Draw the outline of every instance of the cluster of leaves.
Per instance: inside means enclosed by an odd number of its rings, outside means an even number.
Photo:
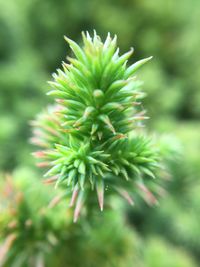
[[[60,229],[65,228],[69,223],[69,218],[61,205],[54,208],[54,210],[49,208],[57,203],[52,191],[38,183],[32,175],[31,173],[27,173],[28,177],[21,176],[14,178],[9,175],[1,177],[0,206],[1,213],[0,218],[0,226],[1,230],[0,235],[1,244],[0,249],[0,262],[1,266],[44,266],[44,261],[51,262],[49,255],[56,249],[60,235]],[[56,215],[56,221],[54,218]]]
[[[172,138],[170,144],[177,150],[184,152],[184,153],[179,154],[175,161],[169,160],[169,165],[171,176],[171,181],[167,185],[167,193],[164,198],[160,202],[160,206],[150,210],[144,206],[139,209],[131,209],[130,213],[136,227],[138,227],[140,232],[147,237],[154,235],[162,235],[163,238],[175,246],[179,246],[183,248],[193,255],[193,257],[198,263],[200,259],[200,240],[199,211],[199,192],[200,188],[199,179],[199,151],[200,143],[198,131],[199,128],[198,123],[189,124],[184,122],[179,127],[174,130],[184,145],[184,151],[182,146],[182,150],[178,149],[178,146],[180,147],[180,140],[178,144]],[[164,145],[162,145],[163,151],[169,148],[164,149]]]
[[[98,214],[94,214],[90,223],[83,220],[81,224],[74,225],[71,221],[71,213],[69,209],[66,213],[66,203],[58,203],[58,199],[55,195],[55,191],[39,183],[31,171],[23,170],[13,175],[2,176],[0,182],[1,186],[0,197],[0,226],[1,230],[0,235],[0,265],[6,267],[15,267],[58,266],[82,266],[84,258],[84,266],[111,266],[112,263],[116,266],[132,266],[132,262],[136,260],[137,256],[132,250],[137,244],[137,237],[127,226],[126,228],[121,215],[114,212],[110,212],[106,213],[100,218]],[[115,239],[113,237],[115,231]]]
[[[28,169],[15,170],[14,176],[2,176],[0,182],[1,187],[0,194],[0,226],[1,230],[0,235],[0,263],[2,267],[53,267],[74,266],[78,267],[83,266],[83,260],[86,267],[97,266],[103,266],[107,267],[114,266],[120,267],[145,266],[161,266],[166,263],[171,266],[191,267],[196,266],[188,254],[184,251],[170,246],[168,243],[157,237],[152,237],[144,242],[138,235],[134,229],[130,229],[123,219],[124,215],[120,212],[107,210],[100,216],[95,210],[89,221],[83,219],[80,224],[73,224],[71,221],[70,209],[66,212],[65,202],[58,203],[55,197],[55,191],[39,183],[32,172]],[[169,253],[174,256],[169,258]],[[115,205],[118,205],[115,200]]]
[[[37,1],[12,0],[2,2],[0,12],[0,33],[1,37],[0,50],[0,84],[1,90],[0,95],[1,123],[0,140],[0,167],[6,169],[14,169],[14,167],[29,164],[31,158],[27,156],[31,150],[24,141],[29,135],[27,121],[44,105],[43,90],[44,80],[49,79],[49,73],[58,66],[58,59],[63,58],[66,53],[66,49],[60,37],[65,33],[77,40],[82,29],[93,29],[94,25],[103,36],[108,30],[120,36],[120,46],[123,50],[133,44],[137,49],[136,60],[142,55],[154,54],[155,59],[151,64],[142,69],[142,78],[145,82],[149,97],[145,101],[145,106],[151,116],[149,125],[160,120],[161,126],[171,132],[175,132],[180,128],[179,136],[188,135],[184,142],[186,149],[187,161],[174,166],[173,178],[175,186],[172,191],[168,188],[169,192],[174,195],[172,199],[167,198],[161,204],[157,211],[163,213],[162,218],[154,214],[154,209],[148,210],[140,202],[140,209],[143,213],[142,220],[135,212],[132,220],[136,225],[139,220],[141,225],[145,222],[149,235],[152,231],[147,227],[151,224],[156,232],[167,240],[171,238],[176,240],[181,247],[184,243],[187,249],[199,255],[198,218],[198,188],[187,198],[182,187],[183,177],[187,176],[188,166],[192,169],[199,164],[199,146],[196,141],[199,139],[198,122],[192,129],[189,121],[180,126],[180,121],[173,125],[166,117],[174,120],[177,116],[193,119],[199,117],[200,98],[199,81],[199,63],[198,59],[200,38],[199,31],[200,19],[199,12],[200,2],[195,0],[183,0],[181,4],[177,1],[143,1],[115,0],[114,5],[112,0],[102,0],[99,6],[99,1],[81,0],[60,0],[59,4],[52,0]],[[147,248],[149,252],[145,254],[147,258],[146,265],[155,267],[163,265],[174,266],[186,266],[181,260],[176,263],[175,247],[164,249],[162,243],[155,241],[152,246],[145,241],[143,251]],[[199,176],[199,172],[192,171],[194,178],[194,189]],[[181,206],[177,203],[179,199],[186,200]],[[196,148],[196,155],[191,154],[192,147]],[[169,258],[169,253],[174,260],[173,264]],[[181,172],[180,179],[177,179],[179,171]],[[140,233],[144,234],[144,229],[140,229]],[[154,125],[153,130],[160,130]],[[150,180],[145,180],[153,186]],[[185,260],[183,253],[180,257]],[[166,211],[161,211],[163,206]],[[190,134],[186,133],[190,128]],[[180,171],[184,165],[184,171]],[[26,178],[30,179],[29,173]],[[166,252],[164,257],[162,251]],[[186,188],[190,188],[187,183]],[[158,253],[158,248],[162,247]],[[106,222],[106,231],[108,222]]]
[[[44,159],[38,165],[42,167],[51,167],[44,176],[49,177],[49,181],[56,181],[56,185],[63,184],[72,191],[71,206],[76,205],[74,216],[74,222],[78,217],[82,206],[91,189],[96,189],[100,208],[103,211],[104,199],[104,191],[108,192],[116,191],[133,204],[130,194],[137,189],[143,192],[146,198],[152,205],[157,202],[154,196],[145,185],[145,180],[154,180],[159,164],[159,153],[152,144],[150,139],[137,133],[134,137],[129,135],[132,130],[136,133],[142,122],[146,117],[140,101],[144,95],[139,88],[140,83],[134,75],[138,68],[152,58],[141,60],[128,67],[126,62],[132,53],[133,49],[121,56],[117,47],[117,40],[116,36],[112,39],[109,33],[104,43],[95,32],[93,38],[87,33],[83,35],[83,49],[70,39],[66,38],[76,58],[68,58],[70,64],[63,63],[63,70],[59,70],[53,75],[54,81],[50,83],[54,89],[47,94],[55,96],[57,104],[38,116],[37,120],[32,122],[34,126],[34,136],[31,141],[44,149],[33,153],[36,157]]]
[[[103,37],[109,31],[120,36],[120,45],[122,51],[133,44],[137,49],[136,60],[142,55],[154,54],[156,60],[142,70],[142,79],[147,83],[148,96],[145,105],[151,118],[151,123],[158,120],[166,127],[166,121],[164,117],[174,118],[176,116],[191,118],[198,118],[200,113],[199,66],[198,58],[199,50],[199,32],[200,18],[198,12],[200,4],[197,0],[183,0],[182,5],[175,1],[162,3],[158,0],[152,1],[142,1],[116,0],[114,6],[112,0],[102,0],[100,6],[98,0],[91,1],[71,0],[60,0],[59,5],[53,0],[45,0],[41,2],[37,0],[33,0],[29,3],[24,0],[13,0],[2,4],[0,12],[0,33],[2,41],[0,45],[0,85],[1,89],[0,96],[0,104],[1,114],[0,123],[2,127],[0,134],[1,149],[0,154],[0,166],[5,170],[11,169],[23,163],[30,164],[30,157],[26,156],[31,150],[24,141],[29,135],[27,121],[37,113],[44,105],[43,91],[46,86],[43,81],[49,79],[49,75],[58,65],[59,60],[65,56],[66,50],[60,37],[66,33],[78,41],[80,31],[87,29],[91,30],[95,27]],[[176,10],[180,10],[177,15]],[[189,12],[193,16],[188,16]]]

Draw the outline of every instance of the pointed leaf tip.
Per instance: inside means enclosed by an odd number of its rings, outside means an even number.
[[[61,195],[58,195],[54,197],[50,202],[48,206],[48,208],[53,208],[54,207],[61,201],[62,197]]]
[[[104,183],[102,179],[96,183],[96,187],[98,200],[99,204],[100,210],[103,211],[104,203]]]
[[[157,200],[153,194],[145,185],[141,183],[137,183],[138,188],[144,193],[144,198],[149,205],[157,205],[159,204]]]
[[[82,161],[81,161],[78,167],[78,171],[79,173],[84,175],[86,172],[86,166],[84,162]]]
[[[134,205],[134,201],[133,200],[129,194],[125,189],[120,188],[116,188],[117,192],[132,206]]]
[[[74,204],[77,198],[79,190],[78,187],[78,185],[76,185],[73,191],[70,203],[69,207],[70,206],[71,208]]]
[[[64,35],[64,40],[69,43],[72,41],[71,39]]]
[[[83,191],[80,191],[79,195],[78,193],[78,197],[74,213],[74,220],[73,218],[74,223],[76,223],[80,215],[81,210],[83,206],[84,199],[84,195]]]
[[[131,76],[143,65],[149,61],[154,57],[152,56],[149,57],[144,59],[142,59],[136,62],[129,67],[128,68],[125,72],[125,77],[127,78]]]
[[[105,123],[114,135],[115,133],[116,135],[116,133],[115,129],[110,120],[108,116],[106,115],[101,115],[100,114],[99,119]]]
[[[81,174],[79,177],[79,181],[81,189],[82,190],[84,190],[85,176],[85,174]]]
[[[80,61],[85,63],[87,61],[85,57],[85,55],[83,51],[78,44],[66,36],[64,36],[64,38],[67,42],[75,55],[76,56],[79,61],[80,59]]]

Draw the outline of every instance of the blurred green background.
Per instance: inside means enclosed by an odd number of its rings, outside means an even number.
[[[27,173],[34,172],[38,178],[42,174],[35,169],[33,160],[30,154],[33,148],[28,143],[31,134],[28,122],[51,101],[45,94],[48,89],[47,80],[51,80],[51,73],[60,67],[61,63],[69,52],[69,48],[62,37],[65,35],[79,42],[81,38],[81,31],[87,30],[92,33],[93,29],[104,39],[108,32],[118,35],[118,42],[121,52],[125,52],[133,45],[136,54],[131,58],[133,62],[139,59],[153,55],[154,59],[138,73],[138,77],[144,81],[144,90],[147,94],[144,105],[151,119],[147,122],[147,128],[152,132],[169,134],[180,140],[183,152],[181,157],[176,162],[171,164],[172,179],[167,186],[168,194],[160,202],[160,206],[150,209],[143,204],[133,210],[128,210],[129,220],[137,233],[143,241],[142,266],[157,267],[161,266],[166,267],[193,266],[191,262],[196,262],[197,266],[200,260],[200,162],[199,152],[200,148],[200,44],[200,0],[165,1],[153,0],[56,0],[0,0],[0,168],[1,172]],[[174,260],[168,261],[172,254]]]

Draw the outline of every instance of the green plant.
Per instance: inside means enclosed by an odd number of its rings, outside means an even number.
[[[74,224],[71,220],[71,209],[66,210],[66,204],[64,201],[57,203],[58,199],[52,187],[43,186],[41,182],[37,180],[33,172],[26,168],[17,170],[12,175],[0,176],[0,258],[0,265],[4,267],[34,267],[38,266],[45,267],[64,267],[72,266],[76,267],[83,266],[83,262],[85,267],[100,266],[132,266],[132,262],[138,262],[137,255],[138,237],[125,223],[121,212],[109,211],[104,213],[101,217],[96,214],[90,222],[82,220],[80,224]]]
[[[104,44],[95,31],[93,39],[88,33],[83,33],[83,44],[82,48],[69,38],[65,38],[69,44],[75,56],[74,58],[68,57],[69,64],[63,62],[63,70],[58,70],[53,76],[55,81],[49,82],[53,89],[47,94],[54,96],[57,103],[50,107],[37,117],[36,121],[31,122],[34,126],[34,136],[31,141],[43,149],[34,153],[35,157],[43,159],[37,165],[50,168],[44,176],[48,177],[48,182],[56,182],[56,186],[61,184],[67,191],[67,195],[72,189],[71,206],[75,205],[74,220],[76,223],[84,202],[94,200],[94,188],[97,192],[100,209],[103,210],[104,200],[104,193],[110,195],[115,191],[124,197],[130,204],[134,203],[130,194],[140,192],[149,204],[156,204],[157,200],[148,188],[153,188],[154,180],[161,164],[158,147],[152,144],[151,139],[140,132],[142,121],[147,118],[140,102],[144,95],[140,88],[141,82],[136,80],[135,72],[144,64],[151,59],[151,57],[141,60],[127,67],[127,62],[134,49],[120,56],[117,46],[117,37],[111,38],[109,33]]]

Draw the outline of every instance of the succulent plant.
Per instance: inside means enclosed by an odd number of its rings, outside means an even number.
[[[45,175],[47,182],[55,182],[56,186],[61,184],[66,190],[72,192],[70,206],[75,205],[74,222],[77,220],[84,203],[93,196],[96,190],[101,211],[104,205],[104,194],[110,194],[116,192],[123,196],[130,204],[134,203],[131,194],[141,192],[146,200],[151,204],[158,202],[146,185],[152,184],[160,167],[159,153],[156,146],[152,144],[151,139],[140,133],[143,120],[147,119],[141,104],[141,100],[145,95],[140,89],[141,82],[136,79],[135,72],[144,64],[149,61],[151,57],[139,61],[129,66],[127,62],[133,52],[133,49],[120,56],[117,46],[117,37],[112,38],[108,35],[104,43],[95,32],[93,38],[87,33],[83,33],[83,47],[66,37],[65,38],[74,53],[74,57],[68,57],[68,63],[63,62],[62,67],[53,75],[54,81],[49,82],[54,89],[47,93],[55,98],[55,104],[49,107],[36,118],[32,123],[34,127],[34,137],[30,140],[42,149],[33,153],[40,161],[37,166],[49,168]]]

